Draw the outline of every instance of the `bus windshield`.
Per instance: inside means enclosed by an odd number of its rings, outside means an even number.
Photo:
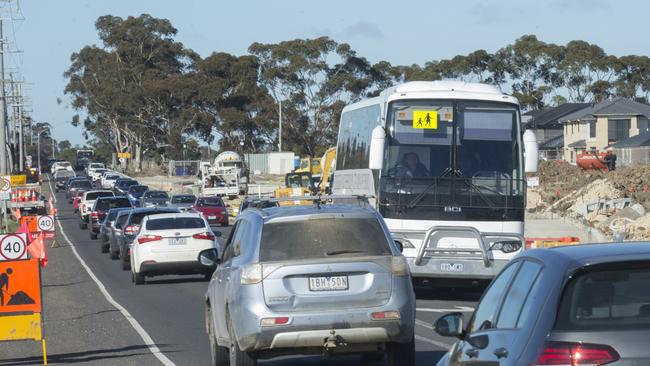
[[[457,214],[454,219],[470,218],[462,213],[474,208],[491,208],[498,214],[499,209],[518,208],[523,200],[523,176],[519,157],[521,153],[518,120],[518,108],[514,105],[505,103],[470,101],[456,101],[411,100],[393,102],[389,107],[387,118],[389,133],[386,158],[382,172],[380,203],[395,210],[401,215],[408,215],[408,211],[424,207],[444,212]]]

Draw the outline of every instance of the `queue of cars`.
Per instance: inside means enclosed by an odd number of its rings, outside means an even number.
[[[120,262],[121,269],[130,271],[135,285],[146,283],[146,277],[164,274],[201,274],[210,279],[205,296],[206,330],[211,344],[212,365],[255,365],[258,360],[284,355],[358,353],[367,361],[386,360],[389,365],[415,365],[415,297],[408,264],[403,255],[401,243],[393,239],[382,217],[367,204],[326,204],[320,200],[311,206],[279,206],[279,200],[258,198],[244,200],[232,231],[221,245],[211,226],[227,223],[227,210],[220,197],[168,196],[168,204],[133,209],[132,199],[122,197],[114,207],[107,203],[105,215],[98,213],[97,232],[101,240],[101,250]],[[650,243],[626,243],[622,244],[596,244],[524,251],[504,267],[489,286],[469,319],[459,312],[446,314],[432,324],[438,335],[458,338],[437,365],[650,365],[650,350],[645,345],[650,326]],[[219,215],[208,209],[212,203],[221,208]],[[113,195],[94,202],[118,201]],[[142,190],[141,203],[147,202],[147,190]]]

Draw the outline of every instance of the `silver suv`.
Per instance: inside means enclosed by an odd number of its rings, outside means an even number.
[[[206,325],[211,344],[213,365],[256,365],[258,359],[267,359],[282,355],[333,354],[360,353],[366,360],[381,360],[387,355],[389,365],[413,365],[415,354],[414,338],[415,298],[407,262],[400,252],[400,246],[394,242],[381,216],[363,201],[355,204],[343,204],[284,207],[250,208],[240,214],[219,258],[214,250],[206,250],[199,255],[199,261],[206,266],[217,265],[206,294]]]

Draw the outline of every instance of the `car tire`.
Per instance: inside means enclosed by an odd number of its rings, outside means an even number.
[[[87,229],[87,223],[82,219],[79,224],[79,229],[83,230],[86,229]]]
[[[401,343],[393,342],[388,344],[387,349],[387,364],[390,366],[415,366],[415,341],[413,337],[409,342],[405,343]]]
[[[138,273],[132,272],[132,278],[135,285],[140,285],[145,284],[145,276],[142,276],[144,275]]]
[[[123,271],[127,271],[131,269],[130,263],[127,259],[122,256],[120,256],[121,268]]]
[[[115,260],[119,259],[119,254],[118,252],[114,252],[110,250],[110,245],[109,247],[109,257],[111,260]]]
[[[212,277],[213,273],[213,271],[209,271],[204,273],[204,278],[206,281],[210,281]]]
[[[205,322],[206,320],[206,329],[209,337],[211,350],[211,365],[216,366],[229,366],[230,364],[229,353],[228,348],[219,346],[217,342],[216,337],[212,328],[212,321],[210,308],[206,306]]]
[[[74,213],[78,213],[78,209],[74,209]]]
[[[229,353],[230,366],[257,366],[257,360],[250,356],[247,352],[241,351],[237,342],[233,328],[231,319],[229,317],[228,322],[228,329],[230,342]]]
[[[101,253],[108,253],[109,251],[109,244],[105,243],[102,243],[101,248]]]
[[[95,234],[92,230],[88,233],[90,233],[90,239],[92,240],[96,240],[98,236],[97,236],[96,232]]]

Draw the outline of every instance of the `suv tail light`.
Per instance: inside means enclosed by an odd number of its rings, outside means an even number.
[[[375,312],[371,313],[371,319],[374,320],[396,320],[400,319],[400,315],[399,311],[384,311],[382,312]]]
[[[90,214],[91,218],[96,221],[100,220],[99,219],[99,212],[97,211],[92,211]]]
[[[208,240],[213,241],[215,240],[215,236],[211,233],[207,232],[203,233],[194,234],[192,237],[195,239],[204,240]]]
[[[124,233],[130,235],[136,234],[139,229],[139,226],[137,225],[130,225],[124,228]]]
[[[605,345],[581,343],[561,342],[545,342],[544,349],[536,364],[539,365],[568,365],[572,366],[587,365],[599,366],[611,363],[620,359],[619,355],[612,347]]]
[[[262,318],[260,322],[261,327],[262,326],[270,326],[281,325],[285,325],[289,323],[290,319],[289,317],[276,317],[274,318]]]
[[[162,240],[162,236],[158,235],[145,235],[137,239],[139,244],[144,244],[150,242]]]

